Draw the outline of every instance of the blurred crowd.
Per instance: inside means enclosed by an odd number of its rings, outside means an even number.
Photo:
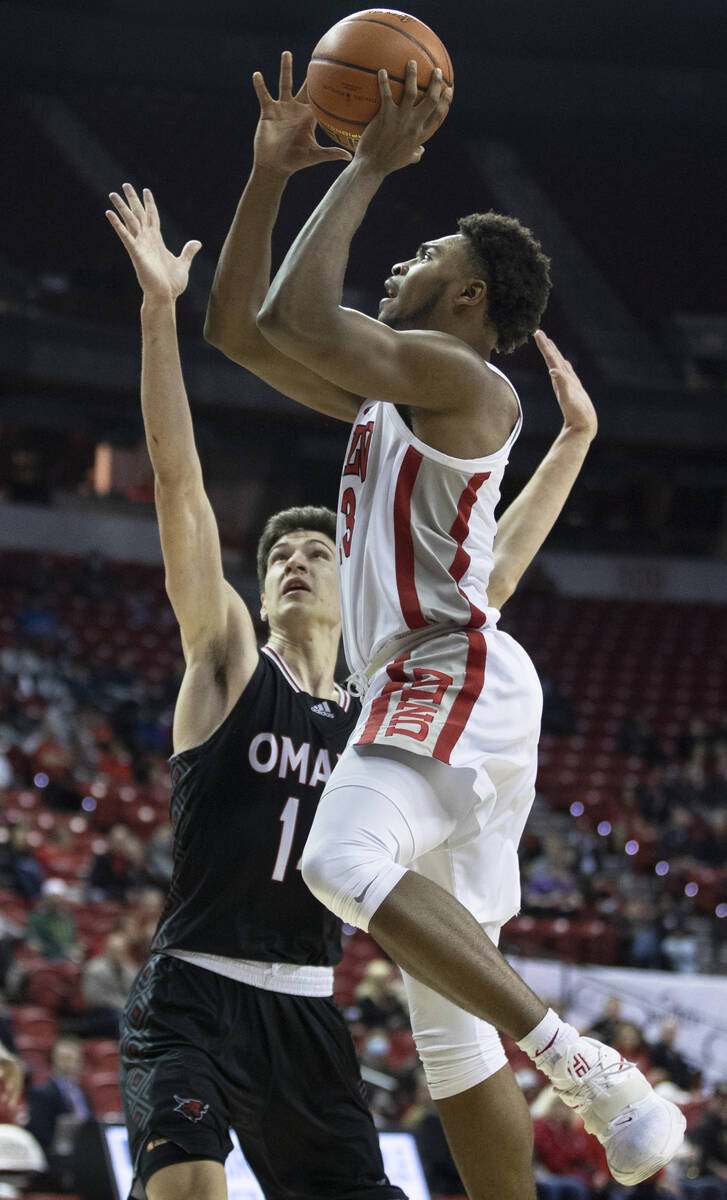
[[[67,1125],[120,1109],[116,1071],[119,1015],[134,974],[148,951],[172,870],[167,758],[180,663],[177,634],[158,570],[111,564],[98,553],[79,561],[17,554],[3,557],[0,595],[0,1042],[27,1064],[25,1095],[19,1108],[3,1116],[30,1129],[45,1152],[52,1186],[70,1186]],[[667,739],[639,713],[625,716],[615,736],[612,785],[600,787],[596,806],[577,774],[565,790],[552,768],[578,738],[578,700],[546,673],[543,757],[539,795],[521,847],[523,911],[502,933],[504,950],[687,972],[713,969],[723,962],[727,841],[727,718],[693,717]],[[414,1132],[432,1193],[455,1196],[461,1188],[416,1056],[400,976],[358,932],[350,938],[336,987],[358,1048],[376,1123]],[[614,998],[593,1030],[637,1063],[688,1112],[690,1140],[683,1160],[637,1195],[727,1197],[727,1081],[710,1092],[703,1090],[699,1063],[687,1062],[676,1049],[677,1027],[667,1018],[659,1030],[644,1030],[622,1019]],[[614,1196],[599,1147],[512,1045],[507,1050],[533,1112],[540,1195],[548,1200]]]

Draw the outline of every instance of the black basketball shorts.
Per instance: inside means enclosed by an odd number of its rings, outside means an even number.
[[[353,1043],[342,1015],[331,998],[297,996],[259,989],[166,955],[154,955],[139,973],[127,1000],[121,1031],[121,1088],[135,1178],[132,1197],[145,1197],[144,1185],[155,1171],[175,1160],[207,1159],[223,1163],[232,1147],[228,1129],[235,1129],[244,1154],[267,1200],[309,1197],[316,1200],[401,1200],[405,1194],[386,1179],[376,1130],[367,1107]]]

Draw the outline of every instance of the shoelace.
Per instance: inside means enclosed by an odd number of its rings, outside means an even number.
[[[580,1083],[574,1082],[565,1087],[559,1087],[553,1084],[553,1089],[567,1106],[574,1108],[582,1115],[581,1109],[588,1106],[591,1102],[586,1090],[595,1082],[605,1079],[617,1073],[622,1079],[625,1072],[636,1068],[636,1064],[624,1059],[620,1059],[607,1065],[592,1069]]]

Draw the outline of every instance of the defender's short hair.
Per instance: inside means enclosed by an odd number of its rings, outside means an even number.
[[[267,520],[257,546],[257,571],[260,588],[262,593],[267,570],[268,558],[272,547],[280,538],[291,532],[304,529],[324,533],[335,545],[336,537],[336,514],[329,508],[308,505],[289,508],[273,515]]]
[[[538,327],[551,290],[550,260],[543,252],[540,244],[531,231],[517,220],[491,211],[484,213],[477,213],[458,219],[458,229],[468,242],[473,264],[482,273],[487,285],[487,316],[497,332],[497,351],[509,353],[525,342]]]

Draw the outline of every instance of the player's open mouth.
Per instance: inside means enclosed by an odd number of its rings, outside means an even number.
[[[301,590],[309,592],[311,590],[309,586],[301,580],[294,579],[296,580],[291,580],[286,583],[283,588],[283,595],[291,594],[292,592]]]

